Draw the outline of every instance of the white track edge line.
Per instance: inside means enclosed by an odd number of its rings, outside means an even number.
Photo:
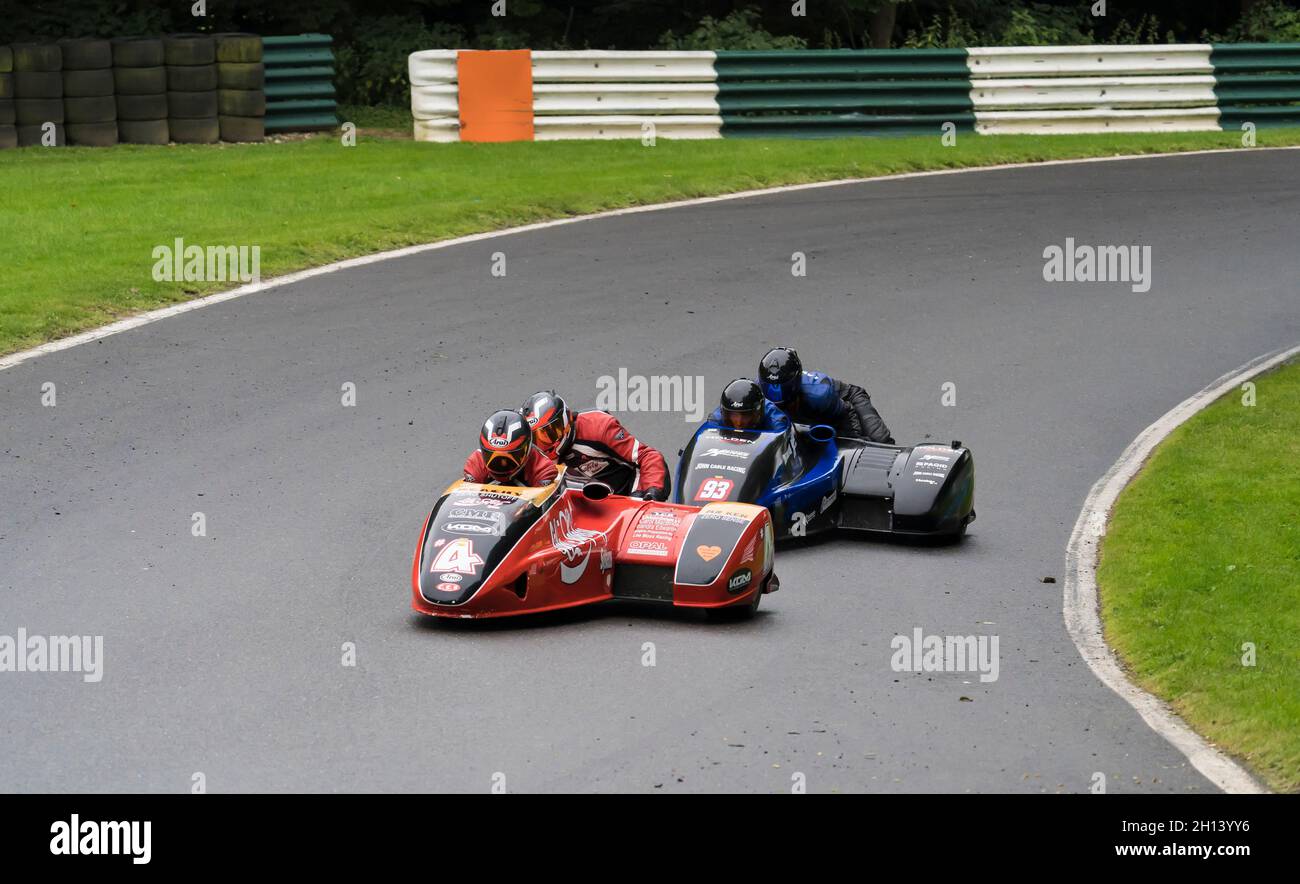
[[[1096,571],[1100,541],[1105,534],[1110,514],[1120,493],[1142,467],[1156,446],[1178,427],[1226,393],[1300,353],[1299,345],[1257,358],[1228,373],[1172,409],[1148,427],[1127,447],[1118,460],[1092,487],[1070,537],[1066,558],[1066,578],[1063,593],[1063,612],[1066,628],[1085,662],[1105,685],[1129,703],[1148,725],[1183,754],[1195,768],[1221,790],[1230,793],[1261,793],[1269,791],[1244,767],[1197,734],[1161,700],[1131,682],[1103,635],[1096,579]]]
[[[234,289],[149,311],[0,358],[0,371],[11,368],[40,356],[64,350],[201,308],[341,270],[483,240],[592,220],[819,188],[924,177],[1037,167],[1213,154],[1283,150],[1300,150],[1300,146],[1226,148],[1066,159],[920,171],[780,186],[663,203],[636,206],[544,221],[365,255],[248,284]]]

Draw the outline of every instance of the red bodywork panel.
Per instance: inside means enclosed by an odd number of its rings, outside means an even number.
[[[736,503],[711,504],[701,508],[648,501],[622,496],[588,499],[580,489],[565,488],[562,474],[554,484],[540,488],[514,488],[458,482],[449,487],[426,522],[416,549],[412,569],[412,608],[422,614],[455,618],[479,618],[533,613],[593,603],[617,597],[662,601],[685,607],[714,608],[752,603],[754,593],[769,590],[773,564],[773,528],[766,508]]]

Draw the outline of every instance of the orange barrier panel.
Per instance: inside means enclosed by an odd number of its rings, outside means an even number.
[[[460,140],[472,142],[502,142],[534,139],[531,50],[491,50],[483,51],[461,50],[457,55],[460,131]]]

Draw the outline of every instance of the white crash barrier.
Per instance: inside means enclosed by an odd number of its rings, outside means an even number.
[[[971,48],[968,57],[977,134],[1075,134],[1108,132],[1209,131],[1219,129],[1210,44],[1179,44],[1158,46],[1119,45]]]
[[[582,51],[539,51],[531,54],[534,83],[551,82],[603,83],[629,82],[652,83],[683,82],[716,82],[715,63],[717,53],[704,51],[617,51],[586,50]]]
[[[988,135],[1011,134],[1078,134],[1112,132],[1219,131],[1219,111],[1217,107],[1204,108],[1050,110],[977,112],[975,127],[977,133]]]
[[[533,53],[534,127],[535,140],[598,139],[705,139],[722,137],[713,52],[666,52],[555,51]]]
[[[1213,66],[1210,60],[1211,46],[1207,44],[1171,44],[1162,46],[1120,45],[1061,46],[1047,47],[976,47],[968,50],[968,67],[972,78],[996,77],[1097,76],[1133,74],[1142,75],[1173,74],[1213,74]]]
[[[1084,78],[995,79],[973,83],[971,98],[976,110],[1000,110],[1058,108],[1213,106],[1216,101],[1213,76],[1192,75],[1183,77],[1106,77]]]
[[[427,50],[413,53],[408,58],[408,69],[411,87],[411,107],[414,120],[414,138],[418,141],[451,142],[459,141],[460,134],[457,76],[457,50]]]
[[[598,139],[602,140],[662,138],[671,139],[712,139],[720,137],[721,117],[713,115],[631,115],[627,116],[540,116],[534,118],[535,140]]]
[[[458,90],[455,83],[439,85],[412,86],[412,112],[415,119],[434,119],[449,115],[455,117],[458,113]]]
[[[588,114],[607,115],[630,114],[719,114],[716,83],[542,83],[534,82],[534,115],[575,115]]]
[[[449,49],[419,51],[411,54],[408,59],[408,67],[409,81],[412,86],[454,83],[457,78],[457,60],[458,50]]]

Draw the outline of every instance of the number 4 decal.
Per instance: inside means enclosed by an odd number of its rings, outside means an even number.
[[[733,480],[718,477],[714,477],[705,480],[701,485],[694,499],[698,501],[721,501],[727,498],[733,485]]]
[[[443,546],[431,564],[430,571],[447,571],[465,574],[474,574],[478,566],[483,564],[483,559],[474,553],[471,539],[459,538]]]

